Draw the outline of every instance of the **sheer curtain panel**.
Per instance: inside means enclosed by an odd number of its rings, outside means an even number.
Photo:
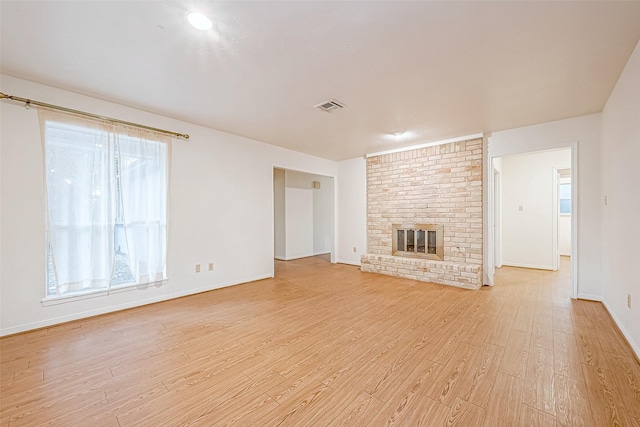
[[[144,132],[47,110],[39,110],[42,135],[46,194],[47,281],[47,297],[51,298],[80,293],[100,291],[128,284],[142,284],[165,280],[167,220],[168,168],[170,141],[151,132]]]
[[[131,270],[136,284],[143,284],[161,281],[165,279],[167,223],[168,155],[168,143],[149,139],[145,133],[136,132],[127,136],[119,135],[119,173],[122,201],[123,221]]]

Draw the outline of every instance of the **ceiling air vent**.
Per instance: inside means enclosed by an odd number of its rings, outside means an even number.
[[[342,103],[334,99],[329,99],[327,100],[322,102],[314,106],[314,108],[317,108],[321,110],[329,113],[335,110],[341,109],[345,107],[345,104]]]

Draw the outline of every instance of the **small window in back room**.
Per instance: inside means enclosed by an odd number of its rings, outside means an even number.
[[[571,214],[571,183],[564,183],[559,185],[559,208],[560,214],[567,215]]]

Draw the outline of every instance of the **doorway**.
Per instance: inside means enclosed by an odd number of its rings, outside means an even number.
[[[577,206],[574,202],[575,185],[571,185],[571,178],[574,162],[573,147],[559,149],[529,152],[491,158],[490,190],[492,194],[489,198],[491,219],[492,267],[489,271],[494,272],[503,265],[517,267],[555,271],[561,268],[569,268],[573,287],[572,298],[577,296],[575,273],[576,258],[575,238]],[[560,256],[566,257],[565,262],[560,262]]]
[[[558,255],[571,257],[571,214],[572,216],[571,207],[571,194],[572,180],[570,168],[566,168],[557,170],[558,188],[558,208],[557,212],[558,218]]]
[[[276,167],[273,171],[274,219],[274,259],[284,261],[322,255],[328,256],[334,263],[334,177],[319,175]]]

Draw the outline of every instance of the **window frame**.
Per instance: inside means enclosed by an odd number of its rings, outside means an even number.
[[[41,302],[43,306],[53,305],[139,289],[145,289],[151,286],[158,287],[164,285],[168,282],[166,271],[166,262],[168,239],[168,199],[170,171],[170,145],[167,138],[153,137],[157,135],[146,131],[142,133],[134,128],[134,132],[141,133],[146,141],[154,142],[160,144],[167,144],[161,157],[154,156],[153,160],[160,159],[159,163],[163,169],[156,169],[165,180],[166,192],[162,225],[164,226],[164,260],[162,276],[163,280],[138,283],[131,267],[131,258],[127,259],[126,263],[129,273],[128,281],[114,283],[119,239],[117,232],[118,220],[124,228],[123,218],[124,214],[122,196],[122,168],[114,166],[112,179],[116,182],[114,193],[108,197],[113,197],[117,200],[114,224],[114,231],[112,239],[114,256],[109,283],[106,287],[90,288],[60,293],[55,283],[51,284],[51,269],[55,269],[52,257],[52,250],[48,224],[45,231],[45,295]],[[78,150],[81,146],[76,143],[64,141],[64,137],[56,136],[50,136],[48,132],[50,123],[61,128],[69,126],[69,132],[87,133],[87,144],[91,143],[90,138],[95,137],[106,131],[90,125],[84,126],[73,116],[73,123],[68,123],[63,119],[58,120],[54,117],[48,118],[41,117],[44,171],[46,187],[48,170],[47,153],[51,139],[57,139],[58,148],[68,143],[70,149]],[[129,139],[129,144],[137,137],[128,133],[129,127],[114,126],[108,132],[115,135],[119,139]],[[116,164],[121,161],[123,154],[119,141],[116,150],[106,156],[113,156],[112,160]],[[45,216],[49,217],[49,195],[45,190]],[[57,280],[57,275],[53,271],[53,280]]]
[[[572,212],[571,192],[572,192],[571,182],[564,183],[558,183],[558,211],[560,216],[571,216]],[[562,197],[562,191],[563,185],[565,189],[568,185],[568,197]],[[563,201],[568,201],[568,205],[569,209],[568,212],[563,212]]]

